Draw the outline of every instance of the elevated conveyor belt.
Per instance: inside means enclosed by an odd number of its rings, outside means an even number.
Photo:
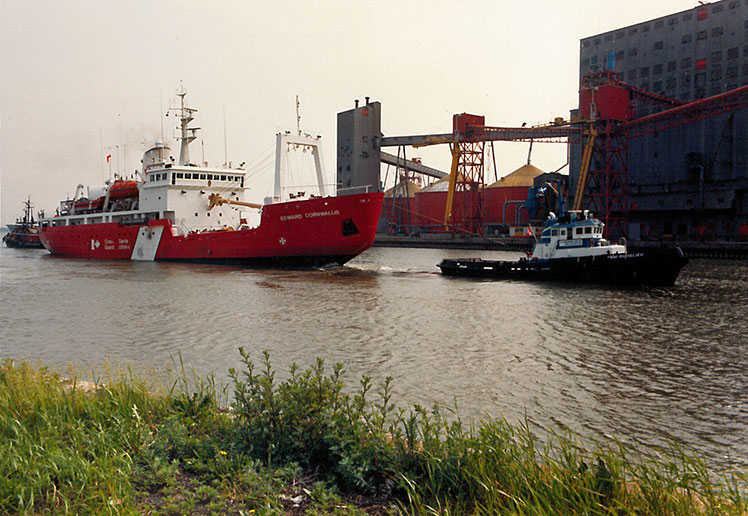
[[[408,170],[439,179],[448,175],[447,173],[431,167],[426,166],[411,160],[405,160],[405,164],[402,159],[394,155],[384,152],[380,152],[381,162],[389,165],[400,166],[407,165]]]

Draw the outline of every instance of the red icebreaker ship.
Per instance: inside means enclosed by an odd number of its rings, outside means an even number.
[[[178,166],[169,155],[170,149],[159,142],[144,154],[141,181],[116,180],[94,199],[83,197],[85,190],[80,184],[73,199],[62,201],[57,216],[41,220],[40,236],[42,243],[52,254],[91,259],[120,259],[254,265],[273,267],[316,267],[332,264],[343,264],[369,248],[373,242],[383,198],[380,192],[337,196],[329,194],[323,181],[320,139],[305,135],[277,134],[276,141],[275,193],[261,205],[245,201],[245,171],[240,168],[216,169],[198,166],[190,162],[188,147],[197,129],[188,127],[196,110],[184,106],[185,92],[180,92],[181,150]],[[315,193],[300,192],[296,186],[287,184],[283,167],[288,161],[286,153],[296,149],[311,151],[315,164],[318,184]],[[259,210],[259,225],[252,227],[246,221]]]

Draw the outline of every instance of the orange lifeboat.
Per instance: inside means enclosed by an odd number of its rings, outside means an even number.
[[[133,180],[117,180],[109,187],[109,198],[112,200],[124,199],[136,197],[139,195],[138,182]]]

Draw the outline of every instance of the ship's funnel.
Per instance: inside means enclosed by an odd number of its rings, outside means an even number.
[[[143,166],[142,168],[143,174],[147,174],[149,169],[155,167],[164,166],[169,158],[170,152],[170,148],[161,142],[157,141],[153,147],[144,153],[142,161]]]

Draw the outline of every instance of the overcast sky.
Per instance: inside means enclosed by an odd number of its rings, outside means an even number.
[[[487,125],[519,126],[547,122],[558,116],[566,117],[577,102],[580,38],[694,7],[698,2],[687,0],[527,0],[419,1],[399,0],[247,1],[133,0],[0,0],[0,176],[2,225],[11,222],[20,214],[25,197],[49,213],[80,183],[96,188],[110,175],[103,158],[111,153],[113,166],[130,174],[138,165],[143,151],[162,135],[177,156],[179,147],[173,142],[175,119],[163,117],[182,81],[201,128],[200,139],[191,146],[192,161],[204,158],[212,165],[222,165],[226,148],[229,161],[254,163],[274,146],[274,133],[296,127],[295,96],[301,97],[301,130],[323,135],[326,166],[332,175],[335,165],[336,113],[353,107],[354,99],[368,96],[382,103],[382,131],[386,136],[450,132],[453,113],[485,114]],[[523,165],[527,157],[527,144],[513,143],[496,146],[499,178]],[[555,170],[566,163],[565,145],[547,144],[533,147],[532,163],[543,170]],[[448,171],[449,150],[409,150],[409,157],[422,155],[426,164]],[[248,197],[258,201],[269,193],[269,180],[257,178],[259,170],[248,170],[254,177]]]

